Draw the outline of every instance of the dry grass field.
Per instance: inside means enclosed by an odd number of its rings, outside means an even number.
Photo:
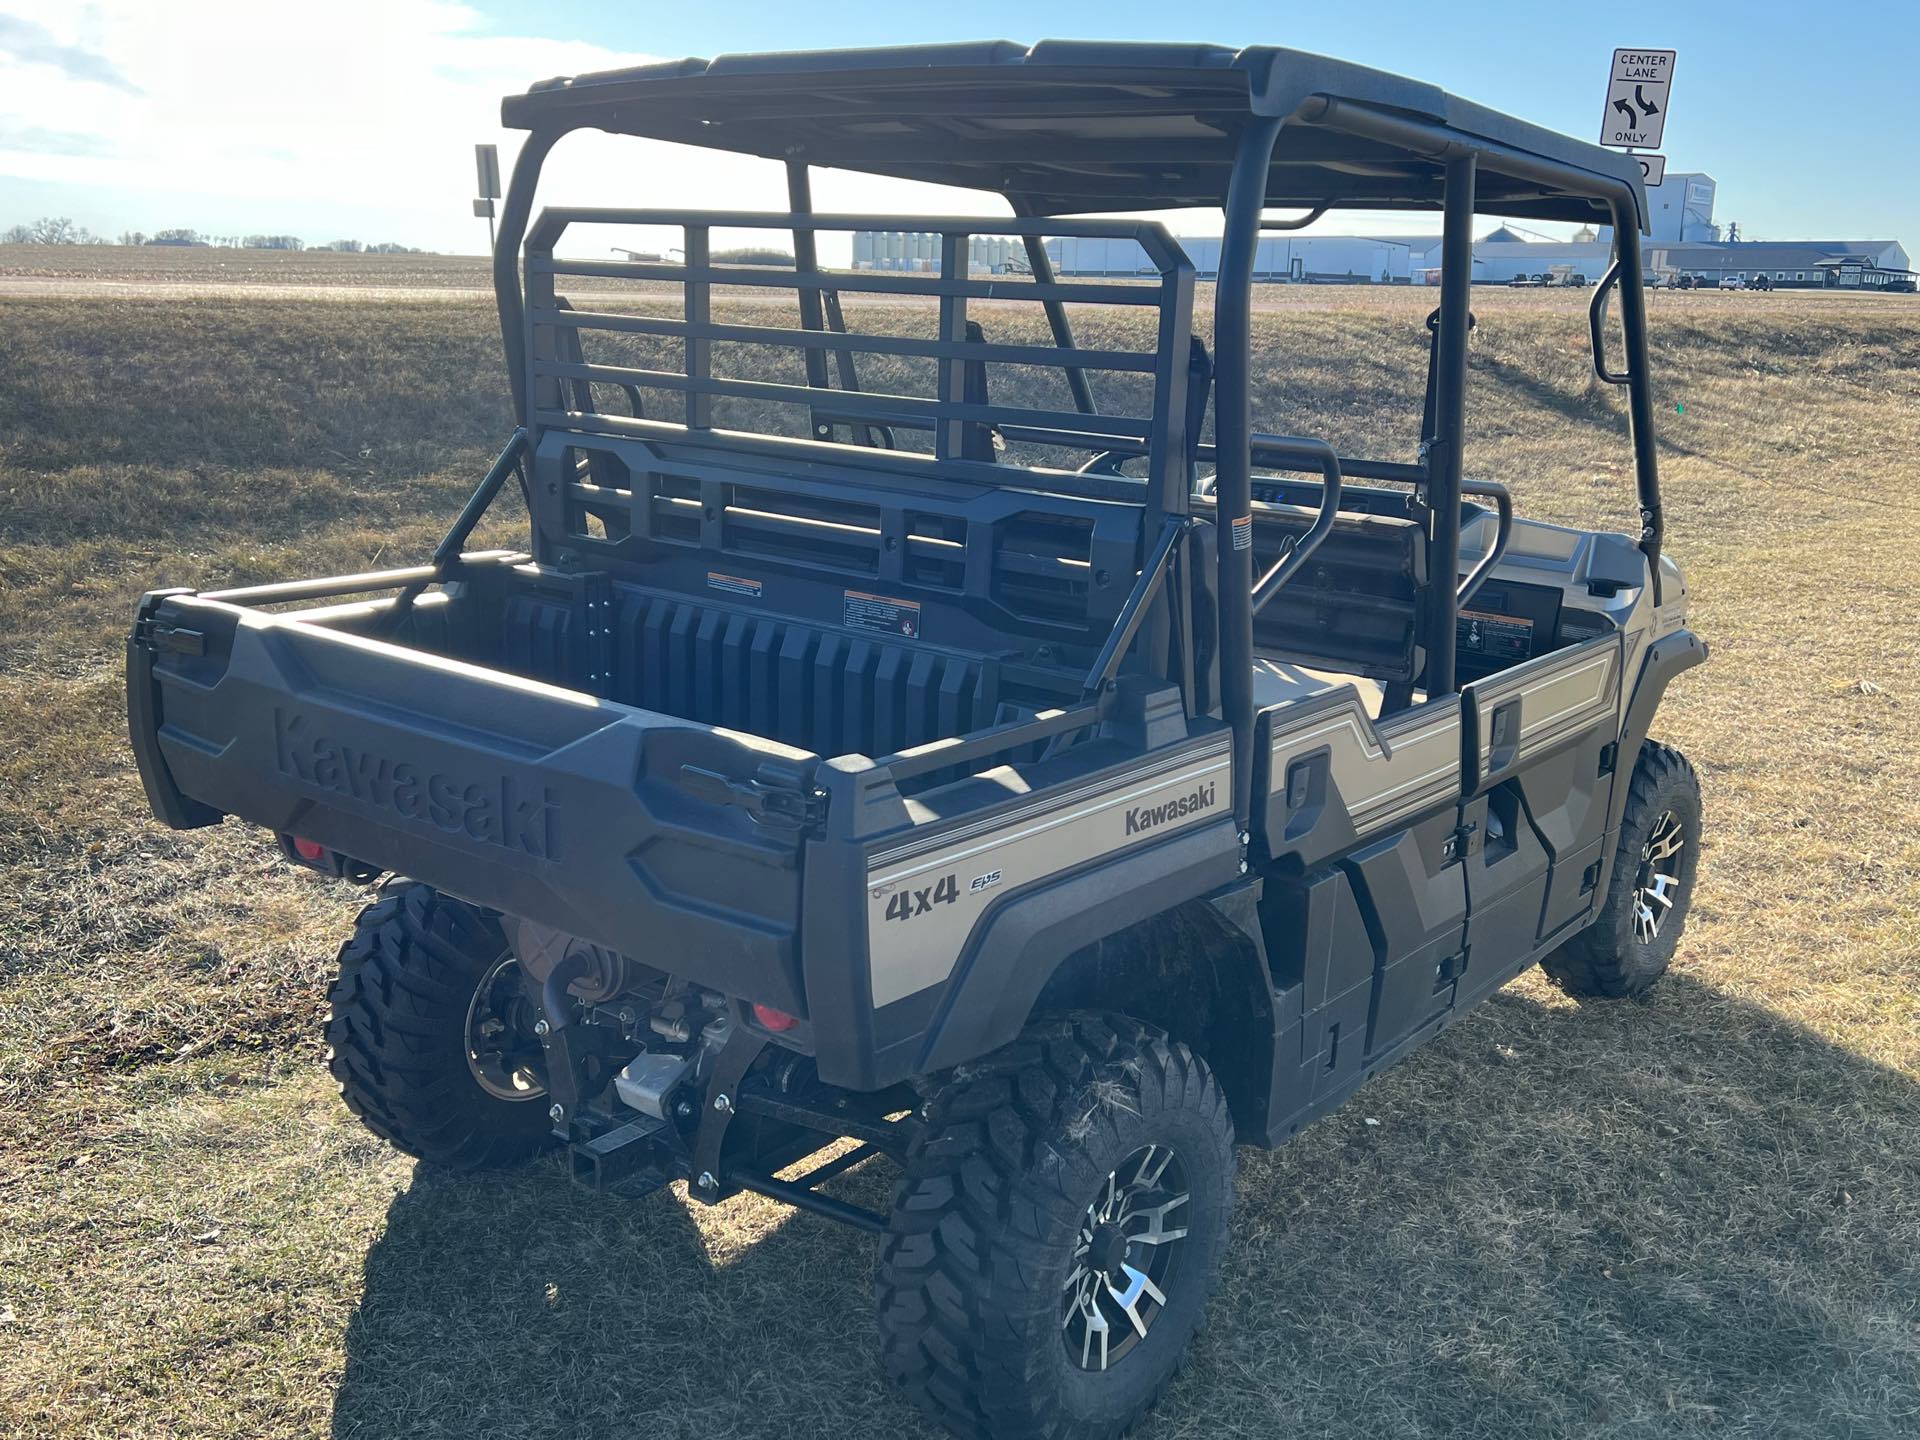
[[[339,289],[351,298],[368,289],[418,294],[488,292],[490,285],[490,263],[485,257],[426,254],[350,254],[316,249],[297,252],[212,247],[46,246],[0,246],[0,294],[123,291],[150,294],[155,291]]]
[[[491,309],[362,290],[335,303],[141,292],[0,299],[0,1432],[35,1437],[790,1437],[930,1434],[876,1374],[865,1238],[750,1197],[700,1210],[664,1194],[633,1205],[577,1192],[557,1163],[457,1180],[420,1170],[364,1135],[336,1100],[318,1038],[331,957],[362,896],[283,865],[265,836],[237,824],[175,835],[149,821],[123,738],[121,638],[139,591],[361,569],[424,556],[507,431]],[[1910,1437],[1920,1433],[1920,662],[1913,580],[1920,535],[1920,306],[1909,297],[1657,295],[1653,309],[1671,549],[1687,563],[1713,662],[1678,681],[1658,729],[1700,766],[1710,827],[1698,906],[1672,976],[1647,1003],[1574,1004],[1531,974],[1281,1153],[1244,1152],[1228,1275],[1188,1371],[1141,1434],[1158,1437]],[[1633,509],[1621,400],[1589,377],[1580,296],[1477,293],[1469,470],[1510,482],[1525,514],[1626,527]],[[1427,296],[1332,290],[1281,293],[1259,323],[1261,419],[1362,452],[1405,459],[1415,437]],[[873,1164],[837,1183],[878,1200],[887,1176]]]

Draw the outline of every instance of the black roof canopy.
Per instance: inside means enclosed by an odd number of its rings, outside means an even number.
[[[1643,218],[1644,196],[1636,160],[1456,98],[1434,86],[1309,53],[1270,47],[1044,41],[1032,47],[991,42],[689,59],[544,81],[502,103],[510,127],[553,132],[590,128],[856,171],[990,191],[1037,215],[1219,206],[1226,194],[1236,135],[1252,117],[1291,116],[1273,156],[1267,202],[1276,207],[1435,209],[1441,206],[1446,148],[1465,146],[1480,155],[1477,209],[1487,213],[1579,222],[1610,219],[1609,199],[1625,190]],[[1415,121],[1419,135],[1384,139],[1382,125],[1353,123]]]

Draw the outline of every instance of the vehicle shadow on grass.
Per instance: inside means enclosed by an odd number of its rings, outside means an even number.
[[[1141,1436],[1908,1435],[1920,1429],[1920,1087],[1763,1010],[1676,975],[1648,1003],[1562,1004],[1532,981],[1510,990],[1280,1153],[1242,1152],[1233,1253],[1193,1361]],[[744,1200],[694,1216],[675,1194],[624,1203],[575,1191],[555,1163],[496,1178],[416,1176],[369,1255],[333,1419],[336,1440],[391,1436],[930,1436],[878,1378],[870,1295],[873,1243],[860,1233]],[[890,1168],[875,1164],[839,1183],[847,1197],[882,1205]]]

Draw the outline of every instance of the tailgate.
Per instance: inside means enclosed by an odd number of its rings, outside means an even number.
[[[552,926],[733,994],[805,1014],[796,949],[803,835],[799,821],[760,823],[724,796],[808,788],[816,757],[797,749],[278,616],[187,596],[154,597],[145,606],[129,650],[129,713],[133,745],[156,813],[173,825],[209,824],[225,813],[311,839],[384,870],[401,872],[468,900]]]

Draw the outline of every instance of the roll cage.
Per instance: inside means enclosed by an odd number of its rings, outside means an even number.
[[[1079,700],[954,741],[882,758],[900,779],[1037,743],[1059,744],[1105,715],[1114,675],[1165,596],[1154,667],[1180,684],[1191,715],[1217,708],[1233,734],[1233,814],[1247,827],[1254,770],[1253,622],[1329,533],[1348,477],[1410,484],[1427,554],[1420,687],[1431,697],[1454,691],[1457,606],[1497,559],[1497,547],[1457,586],[1463,493],[1491,494],[1509,522],[1505,492],[1461,474],[1474,214],[1611,224],[1616,255],[1590,310],[1596,373],[1627,388],[1644,552],[1658,601],[1662,524],[1650,397],[1640,239],[1645,206],[1637,165],[1625,158],[1376,71],[1278,48],[995,43],[693,60],[547,82],[504,102],[505,123],[527,129],[502,212],[493,273],[520,432],[487,483],[495,492],[521,457],[582,433],[718,448],[762,466],[832,464],[916,493],[962,497],[986,485],[1145,510],[1131,585],[1091,660]],[[1419,452],[1410,463],[1341,458],[1321,440],[1257,433],[1250,410],[1252,273],[1262,230],[1293,228],[1333,208],[1440,209],[1443,259]],[[582,127],[754,154],[786,165],[790,212],[532,210],[538,177],[555,142]],[[941,269],[924,275],[826,273],[817,260],[819,231],[900,227],[901,218],[816,215],[808,175],[816,165],[995,191],[1011,203],[1013,220],[912,219],[941,238]],[[1222,207],[1225,217],[1210,359],[1215,439],[1200,441],[1205,377],[1189,344],[1193,270],[1161,226],[1078,216],[1185,206]],[[1255,574],[1252,515],[1254,467],[1322,476],[1316,518]],[[553,248],[570,224],[675,225],[684,235],[681,263],[561,261]],[[1151,287],[1059,280],[1042,239],[1065,235],[1131,238],[1146,251],[1157,275]],[[677,319],[603,315],[568,309],[553,290],[555,274],[676,282],[685,299]],[[1066,305],[1087,300],[1155,307],[1158,345],[1149,358],[1078,348]],[[857,292],[936,299],[938,335],[915,341],[848,334],[840,296]],[[1073,404],[1070,412],[991,403],[979,378],[990,361],[1061,369]],[[712,314],[714,285],[782,286],[799,298],[799,330],[727,325]],[[720,379],[710,369],[715,343],[792,345],[804,356],[804,385]],[[663,336],[682,349],[680,370],[587,365],[578,337],[596,329]],[[791,232],[795,266],[755,272],[712,262],[712,231],[739,225]],[[1213,464],[1213,623],[1170,577],[1200,562],[1191,467]],[[1037,302],[1055,346],[994,345],[968,319],[971,300]],[[802,405],[810,417],[806,439],[723,430],[713,424],[715,398]],[[938,367],[932,401],[861,389],[857,356],[909,355]],[[1087,376],[1111,368],[1151,375],[1153,399],[1144,417],[1101,414]],[[983,234],[1021,241],[1030,273],[1013,281],[970,276],[967,243]],[[1098,452],[1079,470],[994,465],[992,439]],[[1604,306],[1618,292],[1626,368],[1614,372],[1604,356]],[[683,423],[638,414],[641,385],[683,395]],[[435,579],[452,564],[486,501],[478,494],[436,558]],[[900,430],[931,432],[930,454],[893,448]],[[596,484],[567,472],[568,498],[592,508]],[[595,404],[605,386],[631,397],[625,416]],[[536,541],[557,522],[533,490]],[[1304,220],[1267,220],[1269,207],[1304,208]],[[650,516],[652,500],[622,494],[619,504]],[[1145,479],[1119,472],[1128,458],[1145,460]],[[1195,673],[1217,664],[1217,697]]]

